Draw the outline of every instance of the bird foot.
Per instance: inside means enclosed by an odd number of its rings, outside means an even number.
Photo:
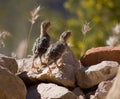
[[[48,71],[47,74],[48,75],[51,77],[52,77],[52,72],[50,71]]]
[[[60,64],[62,65],[57,65],[58,70],[59,69],[63,69],[64,68],[64,64]]]
[[[35,71],[38,72],[39,68],[40,67],[37,67],[33,65],[32,64],[31,71]]]

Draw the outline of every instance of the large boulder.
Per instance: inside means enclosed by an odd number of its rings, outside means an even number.
[[[92,99],[106,99],[106,97],[109,91],[113,84],[114,80],[107,80],[109,81],[105,81],[101,82],[98,86],[98,89],[96,90],[95,95],[92,96]]]
[[[82,66],[89,66],[94,65],[106,60],[109,61],[118,61],[116,62],[120,63],[120,54],[119,56],[120,52],[120,47],[96,47],[98,48],[93,48],[88,50],[85,54],[85,55],[80,58],[82,59],[80,59],[82,64],[84,65]]]
[[[46,84],[44,83],[40,83],[42,84],[31,86],[29,89],[28,87],[28,91],[26,99],[77,99],[77,96],[73,93],[64,87],[59,86],[55,84],[50,83]]]
[[[75,87],[75,76],[76,72],[80,66],[79,62],[78,61],[75,57],[71,50],[68,48],[67,50],[61,58],[57,61],[59,66],[60,65],[64,67],[61,69],[56,68],[56,64],[53,63],[50,65],[49,66],[50,67],[52,71],[52,75],[48,74],[49,71],[48,66],[40,66],[42,65],[37,64],[38,62],[39,64],[39,60],[36,60],[36,61],[37,67],[38,65],[41,69],[37,71],[32,70],[30,69],[32,64],[32,60],[31,58],[22,60],[19,60],[17,61],[20,69],[18,70],[22,73],[19,73],[18,76],[27,84],[25,85],[29,85],[41,82],[41,81],[44,82],[51,82],[62,85],[68,87]]]
[[[27,94],[26,88],[22,80],[18,77],[13,74],[7,69],[1,66],[0,67],[0,99],[26,99],[26,92]]]
[[[82,88],[90,88],[98,84],[102,81],[104,81],[110,79],[111,79],[115,76],[116,76],[118,68],[119,68],[119,64],[117,62],[111,61],[104,61],[96,65],[91,66],[87,68],[80,69],[77,74],[76,76],[77,80],[77,84]]]
[[[0,65],[4,67],[5,68],[9,69],[13,74],[17,73],[18,67],[17,63],[15,59],[4,55],[2,54],[0,54]]]
[[[112,87],[109,92],[106,99],[120,99],[120,66],[118,72],[118,73],[116,77]]]

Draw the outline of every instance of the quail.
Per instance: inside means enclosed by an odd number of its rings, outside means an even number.
[[[62,66],[58,66],[57,61],[63,54],[65,51],[68,45],[67,46],[67,41],[71,34],[71,32],[70,31],[66,31],[64,32],[60,35],[60,36],[59,40],[55,43],[51,45],[45,55],[46,56],[47,64],[47,65],[49,69],[50,74],[51,72],[51,68],[50,70],[49,64],[53,63],[54,62],[59,70],[61,67]]]
[[[46,20],[41,23],[41,28],[40,35],[36,40],[33,46],[32,52],[33,52],[32,68],[36,68],[34,64],[34,61],[38,56],[40,59],[41,64],[44,64],[44,62],[42,62],[42,55],[45,54],[45,53],[47,50],[50,44],[50,37],[48,33],[47,32],[47,31],[49,28],[51,24],[50,21]]]

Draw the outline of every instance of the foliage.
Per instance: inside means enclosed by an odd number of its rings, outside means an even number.
[[[74,51],[77,56],[80,56],[80,52],[84,45],[85,50],[86,50],[92,47],[103,46],[105,45],[105,41],[107,38],[111,30],[110,30],[113,25],[120,21],[120,15],[119,11],[120,7],[119,4],[119,0],[75,0],[77,1],[71,0],[67,0],[64,5],[66,9],[67,9],[76,17],[72,17],[67,20],[67,26],[73,30],[73,35],[71,39],[71,42],[73,46],[74,44],[73,49]],[[82,35],[81,31],[81,27],[85,22],[86,21],[91,22],[93,27],[91,31],[87,34],[85,43],[82,42],[83,35]]]
[[[35,8],[40,5],[41,9],[39,13],[38,14],[39,16],[34,25],[30,35],[29,45],[29,49],[27,50],[28,54],[32,54],[32,46],[35,40],[39,35],[40,27],[40,23],[45,19],[49,19],[51,22],[51,27],[49,31],[49,35],[50,34],[52,39],[52,43],[58,40],[59,39],[59,35],[64,31],[70,29],[72,32],[72,36],[69,40],[68,42],[69,42],[73,51],[77,57],[79,57],[88,49],[94,47],[107,45],[105,43],[108,38],[108,35],[111,35],[111,28],[117,24],[120,20],[120,15],[119,11],[120,7],[119,5],[120,1],[118,0],[28,0],[24,1],[24,0],[19,1],[15,0],[10,0],[6,2],[2,0],[0,2],[0,30],[3,29],[7,30],[11,33],[10,37],[6,39],[6,48],[2,48],[1,47],[0,52],[4,52],[4,53],[9,55],[13,52],[17,52],[16,51],[19,47],[19,45],[24,44],[20,41],[24,41],[27,36],[27,33],[29,33],[30,26],[30,22],[28,20],[30,15],[29,14],[32,9]],[[86,24],[88,24],[89,22],[90,30],[89,32],[88,30],[86,35],[83,35],[83,31],[82,27]],[[63,6],[64,3],[64,8]]]

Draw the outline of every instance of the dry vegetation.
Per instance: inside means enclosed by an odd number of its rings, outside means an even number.
[[[8,31],[4,30],[0,30],[0,48],[3,47],[5,47],[5,43],[4,41],[8,35],[9,37],[10,35],[10,33]]]

